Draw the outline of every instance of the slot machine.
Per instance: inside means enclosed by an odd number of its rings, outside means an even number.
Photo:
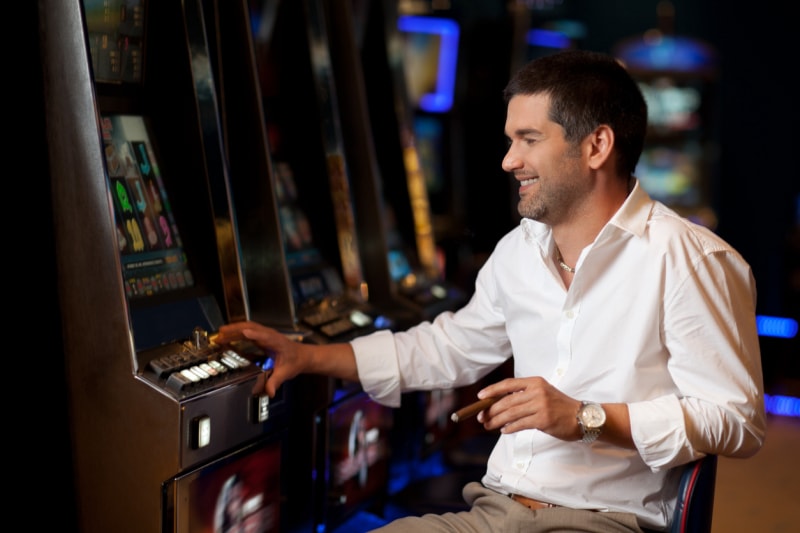
[[[430,320],[443,311],[456,309],[467,302],[468,291],[445,278],[444,266],[433,229],[433,220],[427,186],[428,170],[423,166],[414,128],[412,104],[407,89],[407,77],[403,63],[402,40],[398,26],[398,16],[394,2],[351,2],[353,9],[338,9],[337,13],[342,22],[336,28],[349,28],[339,39],[350,45],[350,54],[357,54],[361,67],[349,78],[348,93],[358,96],[350,105],[352,115],[359,114],[363,116],[361,128],[347,128],[362,132],[362,137],[348,144],[354,153],[360,148],[362,159],[373,162],[368,183],[374,183],[382,206],[387,220],[385,228],[388,252],[389,284],[394,297],[412,307],[419,319]],[[346,25],[344,19],[349,13],[351,22]]]
[[[713,192],[712,179],[718,151],[713,135],[714,127],[714,107],[717,90],[717,53],[711,44],[696,39],[670,34],[664,29],[652,29],[646,36],[636,36],[621,40],[614,48],[614,52],[638,82],[648,106],[648,129],[643,150],[635,174],[651,197],[662,202],[693,221],[714,230],[717,225],[717,215],[712,203]]]
[[[352,119],[342,108],[331,47],[331,15],[320,1],[241,0],[230,2],[209,0],[203,4],[214,24],[208,30],[222,119],[223,141],[231,169],[232,200],[240,220],[243,272],[248,288],[251,315],[255,320],[284,330],[302,342],[320,344],[345,341],[382,329],[391,329],[410,319],[410,310],[380,299],[380,288],[366,276],[365,246],[385,249],[379,233],[366,245],[360,234],[368,230],[357,220],[356,197],[366,193],[353,177],[360,163],[345,152],[343,128]],[[392,410],[372,402],[357,384],[316,376],[298,376],[294,382],[291,422],[293,470],[288,489],[288,529],[300,531],[333,529],[363,511],[379,508],[387,487],[389,449],[388,434],[393,422]],[[278,263],[285,264],[285,275],[271,275],[266,267]]]
[[[459,154],[463,153],[464,139],[460,130],[462,126],[456,98],[456,88],[458,81],[461,25],[455,17],[399,12],[396,16],[396,28],[392,30],[395,44],[390,53],[400,55],[393,60],[402,62],[404,75],[405,93],[411,106],[411,127],[414,134],[420,165],[424,175],[435,238],[440,248],[444,250],[446,260],[458,258],[458,249],[467,225],[468,215],[466,211],[468,191],[463,177],[465,173]],[[447,261],[444,267],[452,272],[461,267],[453,261]]]
[[[428,171],[422,164],[414,128],[412,104],[408,94],[396,6],[391,1],[371,2],[353,2],[337,8],[338,57],[357,57],[349,73],[345,71],[341,78],[350,100],[343,105],[350,109],[349,117],[361,117],[359,122],[349,124],[350,141],[347,145],[360,159],[367,169],[358,178],[373,187],[374,193],[359,195],[382,207],[386,222],[384,229],[387,255],[371,259],[388,266],[388,272],[381,272],[383,292],[414,311],[414,323],[432,319],[443,311],[454,311],[466,303],[469,292],[446,279],[441,252],[435,238],[427,184]],[[449,417],[457,402],[457,392],[452,389],[406,393],[395,416],[390,492],[395,493],[415,478],[441,471],[433,456],[442,446],[443,442],[455,429]],[[358,213],[368,211],[368,206],[356,205]]]
[[[227,530],[235,525],[259,532],[282,531],[289,388],[271,400],[264,392],[264,377],[270,361],[257,347],[245,342],[223,347],[214,343],[214,334],[223,323],[250,317],[246,289],[241,270],[236,214],[232,208],[227,166],[222,148],[201,3],[172,0],[61,0],[39,2],[47,142],[53,202],[53,215],[78,522],[83,533],[116,531],[194,533]]]

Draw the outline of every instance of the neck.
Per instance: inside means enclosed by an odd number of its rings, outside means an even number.
[[[596,239],[599,234],[611,219],[619,210],[629,195],[627,188],[619,186],[609,192],[584,203],[582,207],[571,213],[569,217],[551,227],[558,257],[568,266],[575,265],[582,250]],[[635,180],[630,180],[629,184],[630,188],[635,184]]]

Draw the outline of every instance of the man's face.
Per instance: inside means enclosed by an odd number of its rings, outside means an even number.
[[[553,225],[565,220],[574,209],[588,186],[588,166],[581,153],[581,148],[569,144],[565,141],[563,128],[548,118],[550,99],[548,95],[517,95],[509,101],[505,129],[505,134],[509,140],[509,149],[502,163],[503,170],[512,174],[520,186],[518,209],[521,216]]]

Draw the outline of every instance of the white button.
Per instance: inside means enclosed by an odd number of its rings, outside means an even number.
[[[211,435],[211,422],[210,417],[206,416],[201,416],[197,421],[197,425],[196,429],[197,433],[197,448],[202,448],[206,446],[210,443]]]
[[[571,310],[567,310],[565,313],[566,318],[570,319],[574,318],[574,312]]]
[[[560,377],[564,375],[565,371],[565,369],[560,367],[556,369],[556,374]]]
[[[262,422],[266,421],[269,417],[269,396],[265,393],[260,395],[255,398],[256,414],[257,422]]]

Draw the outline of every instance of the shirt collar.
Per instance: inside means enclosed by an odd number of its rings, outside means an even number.
[[[641,185],[638,179],[632,177],[633,183],[633,188],[625,201],[609,222],[610,225],[614,225],[639,237],[644,234],[654,203],[648,194]]]
[[[644,232],[654,203],[646,191],[642,188],[638,179],[633,178],[633,188],[623,204],[609,221],[607,225],[612,225],[640,237]],[[547,239],[551,238],[550,226],[528,218],[522,218],[520,224],[525,235],[526,240],[544,245]]]

